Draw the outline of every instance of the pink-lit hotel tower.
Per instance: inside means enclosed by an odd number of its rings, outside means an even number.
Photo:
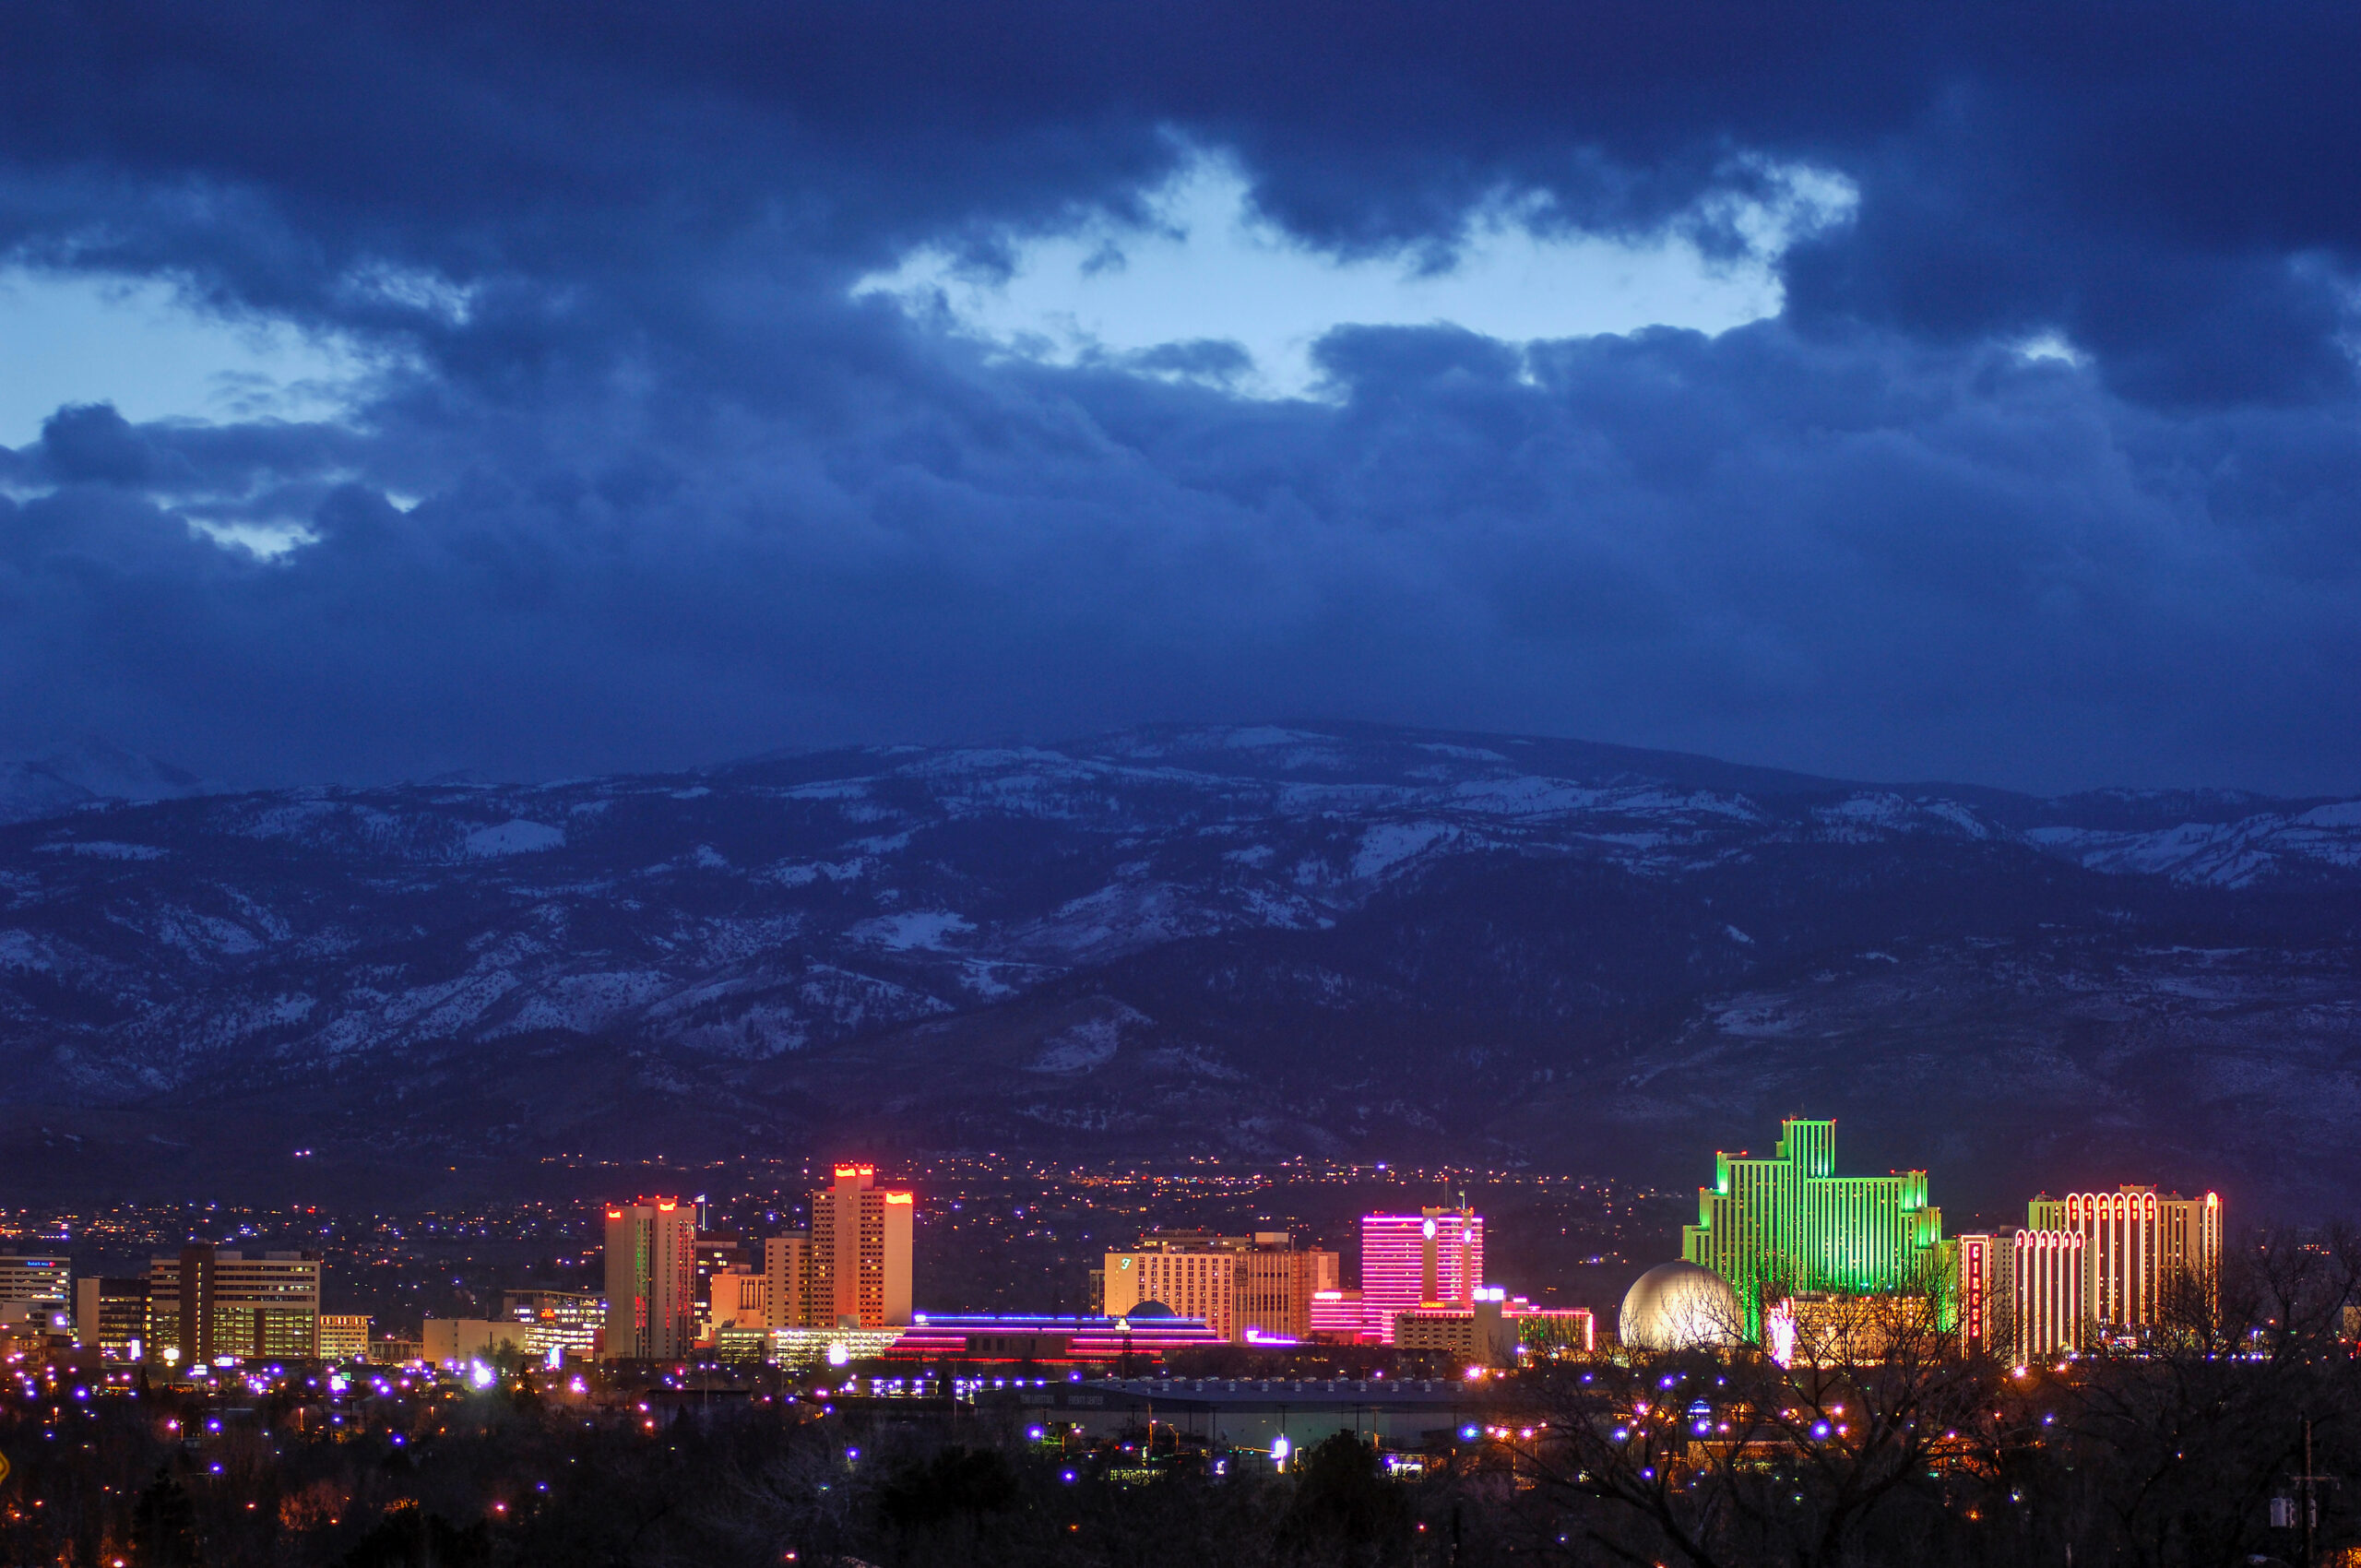
[[[1310,1304],[1312,1336],[1332,1341],[1377,1342],[1508,1364],[1529,1349],[1595,1348],[1595,1324],[1588,1309],[1544,1308],[1484,1282],[1484,1219],[1465,1206],[1455,1208],[1428,1208],[1416,1215],[1370,1214],[1362,1218],[1362,1285],[1358,1290],[1324,1289],[1315,1292]]]
[[[1394,1316],[1428,1306],[1473,1309],[1476,1289],[1484,1280],[1484,1219],[1470,1208],[1426,1208],[1417,1215],[1370,1214],[1362,1218],[1361,1287],[1358,1291],[1320,1291],[1312,1300],[1311,1327],[1315,1335],[1376,1338],[1385,1344],[1394,1343]]]

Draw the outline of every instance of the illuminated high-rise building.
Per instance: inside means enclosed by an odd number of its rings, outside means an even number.
[[[46,1253],[38,1254],[0,1253],[0,1305],[27,1305],[53,1313],[66,1310],[73,1301],[70,1261],[65,1253]]]
[[[209,1324],[210,1266],[216,1250],[208,1243],[184,1247],[176,1257],[150,1257],[145,1344],[150,1359],[191,1362],[212,1358]]]
[[[144,1277],[113,1277],[88,1276],[75,1281],[77,1341],[82,1346],[96,1348],[108,1360],[139,1360],[145,1352],[148,1324],[148,1281]]]
[[[2209,1192],[2200,1199],[2158,1194],[2155,1187],[2126,1184],[2114,1193],[2070,1194],[2063,1197],[2037,1196],[2028,1205],[2028,1229],[2068,1231],[2082,1238],[2088,1311],[2094,1324],[2107,1332],[2134,1333],[2158,1325],[2176,1289],[2196,1289],[2210,1304],[2214,1299],[2222,1257],[2223,1217],[2219,1195]]]
[[[1484,1281],[1484,1219],[1468,1207],[1455,1208],[1426,1208],[1417,1215],[1370,1214],[1363,1217],[1359,1311],[1363,1324],[1389,1344],[1394,1341],[1394,1316],[1421,1307],[1472,1308],[1476,1290]]]
[[[813,1327],[811,1304],[813,1300],[812,1236],[807,1229],[766,1238],[764,1244],[764,1326],[771,1329]]]
[[[2015,1360],[2022,1362],[2080,1349],[2085,1345],[2089,1322],[2087,1243],[2081,1233],[2054,1229],[2018,1229],[2005,1253],[2008,1275],[2005,1283],[2011,1315],[2006,1342]]]
[[[1945,1244],[1952,1261],[1952,1299],[1956,1312],[1954,1324],[1962,1349],[2024,1362],[2082,1348],[2089,1334],[2087,1241],[2081,1233],[2058,1229],[2019,1229],[2013,1232],[1964,1234]]]
[[[605,1232],[607,1324],[603,1353],[609,1360],[664,1360],[686,1355],[694,1345],[695,1328],[694,1210],[672,1198],[642,1198],[637,1204],[607,1208]]]
[[[2004,1354],[2011,1319],[2011,1304],[2003,1299],[2011,1276],[2009,1264],[2000,1257],[2010,1245],[2008,1239],[1987,1233],[1962,1234],[1947,1244],[1953,1263],[1952,1291],[1955,1327],[1963,1351]]]
[[[749,1261],[746,1248],[737,1237],[707,1234],[699,1221],[694,1244],[694,1261],[695,1298],[701,1308],[709,1306],[711,1300],[710,1280],[713,1276],[746,1266]]]
[[[1887,1292],[1935,1289],[1942,1260],[1940,1211],[1929,1204],[1925,1170],[1892,1172],[1883,1176],[1840,1177],[1833,1174],[1833,1120],[1784,1121],[1779,1143],[1769,1159],[1717,1152],[1714,1185],[1699,1191],[1699,1222],[1683,1229],[1682,1258],[1720,1275],[1738,1293],[1750,1337],[1761,1337],[1765,1305],[1782,1297],[1803,1292]]]
[[[318,1353],[317,1335],[323,1265],[320,1253],[289,1251],[250,1254],[225,1253],[217,1255],[214,1304],[218,1343],[223,1352],[245,1356],[313,1356]]]
[[[1194,1232],[1144,1235],[1135,1250],[1106,1253],[1098,1309],[1109,1317],[1123,1317],[1142,1301],[1159,1301],[1181,1317],[1203,1321],[1223,1339],[1240,1344],[1251,1338],[1304,1338],[1310,1333],[1314,1293],[1337,1288],[1341,1260],[1336,1253],[1315,1248],[1297,1249],[1287,1231],[1233,1236]]]
[[[317,1354],[322,1260],[318,1252],[291,1251],[249,1254],[200,1243],[183,1248],[176,1257],[151,1258],[148,1284],[148,1352],[151,1358],[169,1348],[183,1364],[225,1357],[310,1357]]]
[[[833,1185],[811,1196],[811,1289],[806,1304],[807,1327],[852,1327],[868,1330],[907,1326],[911,1323],[913,1193],[876,1188],[872,1165],[839,1165],[833,1168]]]

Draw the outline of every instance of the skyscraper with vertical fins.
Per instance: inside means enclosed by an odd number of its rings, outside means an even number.
[[[1872,1293],[1927,1288],[1940,1267],[1941,1216],[1928,1202],[1928,1175],[1923,1170],[1850,1178],[1834,1175],[1834,1121],[1788,1119],[1772,1158],[1717,1152],[1714,1184],[1699,1192],[1699,1222],[1683,1229],[1682,1257],[1727,1279],[1738,1296],[1750,1336],[1761,1336],[1765,1305],[1792,1293],[1813,1291]]]

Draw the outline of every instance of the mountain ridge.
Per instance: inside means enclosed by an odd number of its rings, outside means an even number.
[[[2125,1148],[2165,1149],[2203,1176],[2206,1118],[2150,1092],[2175,1082],[2194,1107],[2253,1107],[2306,1128],[2361,1092],[2351,968],[2361,914],[2361,803],[2104,790],[2051,801],[1971,789],[1873,786],[1584,742],[1335,725],[1149,727],[1051,746],[844,748],[686,772],[508,785],[319,786],[99,806],[0,827],[0,1128],[65,1177],[98,1159],[56,1153],[65,1131],[112,1153],[109,1181],[167,1181],[152,1135],[213,1162],[237,1139],[268,1174],[281,1123],[360,1168],[433,1156],[446,1165],[705,1139],[713,1148],[859,1138],[1045,1150],[1439,1153],[1691,1168],[1714,1142],[1759,1140],[1759,1107],[1820,1095],[1898,1152],[1971,1105],[1996,1127],[1961,1146],[1976,1170],[2058,1146],[2077,1108]],[[2241,1133],[2219,1152],[2220,1180],[2272,1204],[2299,1204],[2345,1156],[2307,1173],[2276,1139]],[[2020,1129],[1980,1087],[1976,1065],[2059,1100]],[[1713,1095],[1684,1080],[1679,1063],[1712,1063]],[[2271,1063],[2300,1060],[2312,1079],[2291,1086]]]

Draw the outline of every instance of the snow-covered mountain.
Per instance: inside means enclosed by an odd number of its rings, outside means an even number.
[[[699,773],[533,785],[317,789],[91,805],[0,829],[0,1092],[23,1136],[192,1140],[156,1120],[205,1105],[209,1126],[303,1120],[305,1144],[534,1154],[633,1138],[787,1141],[854,1130],[938,1144],[1337,1149],[1450,1145],[1564,1160],[1593,1138],[1604,1154],[1686,1121],[1682,1141],[1746,1136],[1762,1103],[1811,1087],[1904,1132],[1971,1103],[1994,1005],[2011,998],[2032,1039],[2105,1051],[2127,1017],[2149,1041],[2228,1011],[2331,1051],[2306,1114],[2357,1084],[2350,962],[2361,895],[2361,802],[2113,792],[2047,802],[1975,789],[1863,787],[1694,758],[1560,741],[1324,727],[1141,730],[1055,748],[885,748],[763,759]],[[2070,1097],[2109,1088],[2094,1061],[1986,1076]],[[2100,1093],[2091,1111],[2140,1137],[2195,1150],[2194,1134]],[[1895,1045],[1948,1017],[1910,1092],[1878,1101],[1871,1075],[1903,1071]],[[2262,1186],[2281,1180],[2243,1153],[2226,1166]],[[2220,1077],[2234,1040],[2189,1071]]]
[[[2163,815],[2178,819],[2159,825],[2152,812],[2149,826],[2129,828],[2062,824],[2031,828],[2027,841],[2099,871],[2164,874],[2179,880],[2236,888],[2284,877],[2361,873],[2361,800],[2292,802],[2259,811],[2243,800],[2236,815],[2165,812]]]
[[[86,738],[22,760],[0,764],[0,823],[38,819],[96,804],[184,798],[206,792],[206,786],[194,775],[153,757],[133,754],[101,739]]]

